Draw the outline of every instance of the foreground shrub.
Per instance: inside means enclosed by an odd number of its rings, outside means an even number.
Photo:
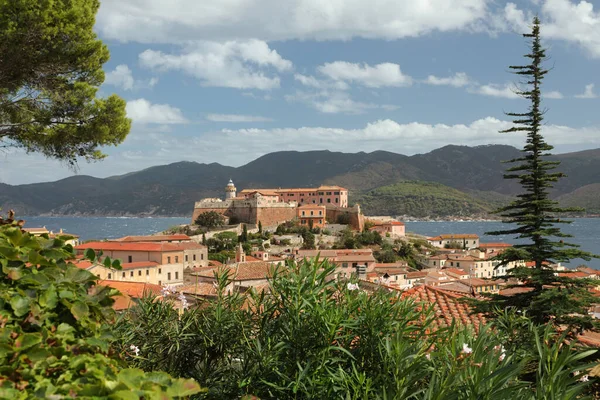
[[[74,256],[72,247],[61,240],[45,237],[37,238],[12,225],[0,225],[0,399],[42,398],[47,399],[86,398],[137,399],[167,399],[191,395],[200,392],[200,387],[192,380],[174,379],[164,372],[147,373],[139,369],[126,368],[126,364],[109,345],[111,337],[109,325],[115,321],[112,296],[118,292],[105,287],[97,287],[97,277],[89,272],[78,268],[67,261]],[[106,264],[119,268],[118,264],[105,259]],[[137,349],[129,348],[127,353],[134,355]],[[91,251],[89,258],[94,261],[95,256]]]
[[[290,263],[276,271],[270,283],[270,294],[227,292],[227,276],[219,276],[219,296],[214,300],[206,301],[198,308],[186,311],[180,316],[172,307],[147,299],[120,319],[116,329],[124,350],[133,345],[140,347],[140,356],[130,358],[135,365],[146,370],[164,370],[176,376],[194,378],[211,389],[198,398],[231,399],[251,394],[263,399],[584,399],[589,379],[585,374],[589,366],[582,361],[596,350],[577,351],[549,327],[537,327],[525,319],[517,322],[525,325],[518,335],[527,335],[527,346],[519,347],[518,341],[506,339],[514,336],[509,324],[474,328],[455,325],[445,327],[439,326],[434,312],[384,289],[366,294],[356,284],[332,280],[334,266],[314,260],[296,264]],[[513,320],[519,317],[508,312],[503,318]]]

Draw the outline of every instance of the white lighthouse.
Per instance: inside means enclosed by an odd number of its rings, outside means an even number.
[[[236,196],[236,188],[234,184],[231,179],[230,179],[225,189],[225,198],[226,200],[237,197]]]

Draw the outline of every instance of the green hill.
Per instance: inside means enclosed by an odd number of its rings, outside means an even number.
[[[577,207],[585,209],[585,213],[596,214],[600,214],[600,183],[597,183],[584,186],[577,189],[570,193],[561,196],[557,198],[561,205],[565,207]]]
[[[417,181],[404,181],[398,183],[377,188],[351,197],[351,203],[360,203],[365,215],[406,215],[414,217],[427,217],[436,218],[452,216],[464,217],[485,216],[496,207],[491,203],[475,198],[471,195],[438,183]]]

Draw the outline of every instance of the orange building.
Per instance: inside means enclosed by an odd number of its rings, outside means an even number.
[[[310,226],[314,227],[323,228],[326,223],[326,207],[321,205],[313,204],[305,204],[297,207],[297,218],[300,225],[310,227]]]
[[[261,189],[244,189],[239,194],[240,197],[249,198],[254,193],[258,191],[264,196],[278,196],[279,202],[295,202],[300,205],[305,204],[316,204],[323,205],[327,204],[334,205],[341,207],[348,207],[348,190],[339,186],[327,186],[323,185],[316,188],[295,188]]]

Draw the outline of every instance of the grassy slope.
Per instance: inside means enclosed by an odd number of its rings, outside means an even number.
[[[434,217],[463,216],[468,217],[485,215],[495,208],[492,204],[474,197],[468,194],[438,183],[414,181],[405,181],[377,188],[352,197],[351,203],[360,203],[365,215],[408,215],[416,217]]]

